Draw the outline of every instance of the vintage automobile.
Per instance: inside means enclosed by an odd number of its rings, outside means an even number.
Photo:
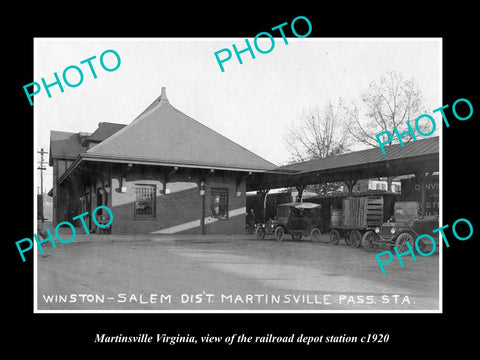
[[[293,240],[299,240],[304,236],[310,236],[313,242],[317,242],[321,240],[321,235],[323,231],[323,223],[320,214],[321,205],[314,203],[305,202],[301,203],[289,203],[277,205],[275,219],[270,219],[264,224],[257,224],[255,232],[257,238],[262,239],[268,234],[273,234],[278,242],[284,239],[285,234],[290,234]]]
[[[378,245],[385,244],[395,246],[400,254],[408,250],[407,241],[409,241],[412,248],[415,248],[415,242],[418,236],[424,234],[432,235],[432,236],[438,244],[438,233],[432,234],[432,230],[438,228],[439,224],[437,215],[422,217],[419,216],[419,203],[414,201],[401,201],[395,203],[393,217],[388,221],[373,230],[368,231],[363,235],[362,242],[362,246],[368,251],[374,251]],[[418,241],[418,247],[423,253],[428,245],[423,238]]]

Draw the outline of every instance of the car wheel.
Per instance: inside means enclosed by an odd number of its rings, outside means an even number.
[[[330,242],[335,245],[337,245],[338,244],[340,239],[340,235],[338,231],[336,230],[332,230],[330,233]]]
[[[263,227],[259,227],[255,229],[255,235],[257,239],[262,240],[265,238],[265,229]]]
[[[362,240],[362,235],[360,231],[358,230],[354,230],[350,232],[350,246],[356,248],[360,247]]]
[[[410,250],[409,249],[407,245],[408,240],[410,242],[410,246],[413,248],[412,243],[414,246],[414,241],[413,236],[409,233],[401,233],[397,238],[395,242],[395,246],[397,250],[399,253],[403,253]]]
[[[321,230],[317,227],[316,227],[312,229],[310,233],[310,236],[313,242],[319,242],[321,239]]]
[[[274,235],[276,240],[281,242],[283,240],[284,234],[285,233],[283,227],[279,226],[275,229]]]
[[[373,230],[369,230],[363,235],[361,244],[363,248],[367,251],[374,251],[378,246],[377,242],[378,240],[378,236]]]
[[[418,239],[418,241],[416,240],[414,241],[418,244],[417,245],[419,252],[424,253],[427,247],[427,245],[425,241],[422,240],[424,239]],[[411,245],[414,245],[412,242]]]

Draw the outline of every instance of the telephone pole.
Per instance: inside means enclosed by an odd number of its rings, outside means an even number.
[[[40,198],[39,200],[41,201],[37,201],[37,207],[41,205],[40,209],[42,224],[43,227],[44,219],[43,202],[44,196],[43,191],[44,193],[43,186],[43,170],[47,170],[46,169],[43,164],[47,162],[44,161],[44,154],[49,154],[42,148],[41,147],[41,151],[37,151],[37,153],[41,154],[41,161],[39,161],[40,165],[37,169],[40,170],[41,180]]]

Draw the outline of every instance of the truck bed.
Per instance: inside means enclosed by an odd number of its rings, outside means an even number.
[[[360,229],[373,228],[377,226],[381,226],[383,222],[383,197],[379,196],[368,196],[366,197],[351,197],[343,199],[342,227],[355,229],[356,228]]]

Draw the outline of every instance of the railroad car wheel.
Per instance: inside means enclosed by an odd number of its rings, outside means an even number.
[[[340,239],[340,235],[338,231],[336,230],[332,230],[330,233],[330,242],[335,245],[337,245],[338,244]]]
[[[409,233],[401,233],[397,238],[395,242],[395,246],[397,249],[398,253],[403,253],[409,250],[409,249],[407,245],[407,241],[409,241],[412,249],[414,248],[414,241],[413,236]]]
[[[310,233],[310,236],[313,242],[319,242],[321,239],[321,230],[317,227],[316,227],[312,229]]]
[[[367,251],[374,251],[378,246],[377,242],[378,240],[378,236],[373,230],[369,230],[363,235],[362,240],[362,247]]]
[[[276,240],[281,242],[283,239],[285,231],[284,231],[283,227],[279,226],[275,229],[274,235]]]
[[[255,235],[257,239],[262,240],[265,238],[265,229],[262,227],[257,227],[255,230]]]
[[[350,232],[350,246],[351,246],[355,248],[361,247],[360,246],[362,242],[362,233],[358,230],[354,230]]]

